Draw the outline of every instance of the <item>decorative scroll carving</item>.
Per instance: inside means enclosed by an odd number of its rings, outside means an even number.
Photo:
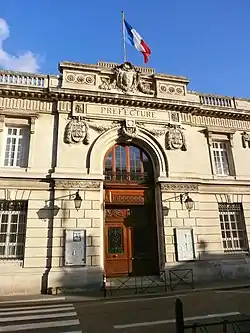
[[[71,144],[72,143],[78,143],[82,141],[85,144],[89,144],[89,140],[88,125],[86,121],[81,119],[82,118],[76,118],[69,121],[65,128],[65,135],[64,139],[65,143]]]
[[[143,93],[148,94],[153,94],[155,91],[151,90],[149,85],[141,81],[140,74],[138,70],[129,62],[125,62],[125,63],[114,67],[113,71],[114,73],[112,80],[106,77],[101,78],[102,84],[98,88],[105,90],[111,90],[112,88],[116,88],[120,90],[125,93],[132,93],[137,91],[137,90]]]
[[[250,133],[244,132],[242,134],[241,132],[242,138],[242,144],[243,148],[248,148],[246,147],[250,148]]]
[[[120,203],[125,204],[136,204],[141,205],[145,203],[145,199],[143,195],[124,195],[112,193],[112,204],[116,204]]]
[[[130,209],[107,209],[105,210],[106,214],[106,217],[128,217],[126,216],[130,215]]]
[[[55,187],[70,188],[86,188],[84,189],[93,188],[100,188],[101,186],[101,182],[97,181],[83,181],[65,180],[56,180],[55,183]]]
[[[143,129],[147,131],[156,137],[158,137],[165,134],[166,132],[166,128],[157,129],[155,128],[150,128],[146,127],[144,123],[138,122],[137,125],[138,127]]]
[[[115,121],[110,124],[102,124],[98,123],[88,122],[89,126],[90,127],[97,131],[97,132],[101,133],[108,130],[119,126],[119,122]]]
[[[172,149],[170,150],[176,149],[180,149],[184,151],[188,150],[187,149],[187,146],[186,139],[182,130],[184,129],[179,126],[181,125],[175,125],[169,124],[168,126],[168,130],[166,134],[166,149]]]
[[[198,190],[198,184],[192,183],[161,183],[161,191],[164,192],[197,192]]]

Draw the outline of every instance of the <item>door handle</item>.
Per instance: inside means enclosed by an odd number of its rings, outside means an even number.
[[[118,257],[118,255],[113,255],[113,258]]]

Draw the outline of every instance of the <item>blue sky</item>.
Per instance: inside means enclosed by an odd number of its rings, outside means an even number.
[[[231,96],[250,97],[250,0],[244,0],[158,0],[152,1],[144,0],[30,0],[2,0],[0,10],[0,68],[29,69],[43,73],[53,73],[57,74],[58,62],[67,60],[86,63],[95,63],[99,60],[122,63],[123,59],[123,47],[121,33],[121,10],[125,11],[126,20],[140,33],[152,50],[152,54],[147,65],[154,68],[157,72],[187,76],[190,80],[189,89],[204,92],[213,93]],[[137,65],[143,65],[143,56],[137,51],[127,44],[128,60]]]

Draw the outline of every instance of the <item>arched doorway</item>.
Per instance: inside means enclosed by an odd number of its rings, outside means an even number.
[[[105,181],[104,185],[105,195],[105,226],[104,230],[105,260],[104,265],[107,276],[124,275],[140,276],[145,275],[157,275],[159,271],[156,218],[155,207],[154,182],[154,176],[152,163],[147,153],[137,146],[133,145],[117,144],[112,147],[106,154],[104,160],[104,169]]]

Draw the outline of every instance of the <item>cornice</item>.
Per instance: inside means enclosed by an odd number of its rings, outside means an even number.
[[[78,101],[95,103],[100,104],[110,104],[115,105],[136,107],[151,108],[165,110],[169,110],[187,112],[191,112],[200,107],[194,103],[190,102],[186,102],[175,100],[165,100],[157,98],[149,98],[134,96],[125,96],[114,94],[102,94],[102,95],[98,93],[78,94],[74,91],[74,93],[58,92],[52,93],[54,100],[67,101],[72,101],[76,100]]]
[[[22,87],[24,86],[16,86],[6,85],[2,86],[1,84],[0,89],[0,96],[6,97],[25,98],[49,100],[51,97],[47,88],[28,87],[28,86]]]
[[[190,112],[192,115],[203,116],[215,117],[224,118],[238,119],[245,120],[249,120],[250,118],[250,114],[246,110],[229,108],[225,108],[209,106],[209,107],[200,104],[199,108],[195,108]]]
[[[215,106],[207,106],[195,102],[171,99],[168,100],[154,97],[139,96],[120,94],[116,94],[105,92],[92,92],[88,91],[64,89],[55,87],[49,88],[28,87],[5,85],[0,87],[0,97],[32,99],[36,100],[52,102],[63,101],[69,101],[71,102],[75,100],[79,101],[103,104],[107,104],[136,107],[151,108],[162,110],[178,111],[187,114],[199,116],[225,118],[239,120],[250,120],[250,114],[248,111],[241,109],[226,108]]]

